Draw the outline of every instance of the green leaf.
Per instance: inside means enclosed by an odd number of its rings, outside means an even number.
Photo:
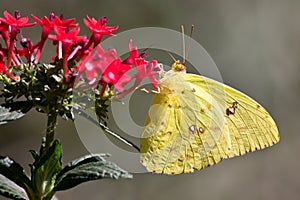
[[[84,182],[101,179],[107,178],[111,179],[126,178],[132,178],[132,175],[127,172],[119,167],[114,163],[104,160],[103,156],[99,155],[93,155],[89,157],[84,157],[80,159],[73,161],[67,165],[67,167],[63,169],[63,173],[61,173],[57,177],[54,189],[56,191],[66,190],[76,186]]]
[[[39,157],[37,156],[33,156],[38,159],[31,165],[32,175],[32,181],[35,187],[36,191],[37,191],[41,194],[44,194],[51,191],[54,186],[56,176],[58,173],[62,168],[62,164],[61,160],[62,156],[62,151],[60,143],[56,140],[55,140],[52,145],[47,152],[43,155]]]
[[[5,103],[1,104],[2,107],[11,108],[12,111],[16,111],[18,110],[22,112],[23,113],[27,113],[33,106],[33,102],[28,100],[24,100],[26,101],[18,101],[7,103]]]
[[[0,107],[0,125],[20,118],[24,116],[26,112],[28,112],[32,107],[32,106],[31,102],[27,101],[20,101],[18,102],[9,103],[1,104]]]
[[[24,116],[24,115],[25,114],[20,111],[12,111],[8,108],[2,107],[0,104],[0,125],[5,124],[10,121],[12,121],[20,118]]]
[[[57,176],[57,180],[58,179],[65,173],[71,170],[80,165],[93,162],[101,161],[105,161],[104,157],[109,157],[109,154],[94,154],[90,155],[87,155],[80,158],[72,161],[65,166],[59,173]]]
[[[25,189],[23,189],[8,179],[1,175],[0,176],[0,195],[1,195],[8,198],[16,200],[28,200],[28,198],[24,190]]]
[[[37,151],[33,150],[29,150],[29,151],[34,159],[34,160],[38,160],[40,157]]]
[[[8,157],[6,157],[0,156],[0,173],[8,179],[12,181],[16,184],[23,188],[27,191],[31,190],[31,183],[28,177],[26,176],[25,171],[21,166],[12,159]]]

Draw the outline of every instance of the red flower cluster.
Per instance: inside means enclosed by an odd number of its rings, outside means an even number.
[[[91,32],[91,37],[83,36],[79,36],[80,28],[75,22],[75,18],[67,19],[63,19],[63,16],[58,17],[52,12],[49,18],[45,16],[40,19],[34,15],[31,16],[35,23],[28,23],[28,17],[21,17],[17,10],[14,17],[4,10],[4,17],[0,19],[0,34],[7,48],[0,46],[0,72],[13,80],[17,81],[17,77],[11,74],[11,66],[18,66],[22,64],[21,57],[25,57],[29,63],[38,64],[42,50],[47,39],[53,40],[53,44],[56,46],[57,52],[55,58],[62,61],[62,66],[65,83],[69,83],[74,80],[74,76],[79,75],[84,75],[88,79],[90,83],[95,83],[99,76],[99,81],[103,86],[104,92],[106,85],[114,86],[117,91],[124,91],[124,85],[135,79],[134,85],[131,89],[141,83],[143,78],[149,78],[155,88],[157,80],[155,78],[156,74],[155,70],[157,66],[157,61],[146,61],[143,54],[139,54],[137,48],[132,46],[132,41],[129,42],[129,57],[122,61],[116,54],[115,50],[104,51],[99,45],[103,35],[113,36],[113,32],[118,29],[118,26],[107,26],[107,18],[103,17],[97,20],[88,16],[84,19],[84,23]],[[21,28],[33,26],[39,24],[42,28],[42,32],[40,41],[34,44],[29,38],[26,38],[22,35]],[[125,74],[134,67],[136,70],[136,75],[130,76]],[[20,36],[21,45],[20,49],[16,47],[17,36]],[[70,62],[75,64],[70,66]],[[7,60],[5,65],[5,56]]]
[[[149,78],[154,88],[156,88],[157,81],[155,78],[158,72],[157,60],[147,61],[144,59],[145,55],[144,53],[140,54],[138,52],[137,47],[132,47],[132,40],[130,40],[129,45],[129,57],[123,60],[117,57],[115,50],[111,49],[112,50],[105,51],[98,45],[93,52],[82,62],[80,64],[80,71],[84,71],[86,74],[86,78],[92,83],[96,82],[98,77],[100,78],[100,83],[104,83],[104,85],[110,84],[114,86],[118,92],[124,92],[124,86],[130,82],[135,79],[134,85],[127,89],[126,93],[134,89],[141,83],[144,78]],[[125,73],[133,68],[134,66],[136,73],[130,76]]]

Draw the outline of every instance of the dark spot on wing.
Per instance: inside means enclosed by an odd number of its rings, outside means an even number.
[[[200,133],[204,133],[204,129],[201,127],[200,126],[199,131]]]
[[[237,108],[238,106],[238,102],[233,102],[232,105],[233,108]]]
[[[230,115],[234,115],[235,113],[235,109],[234,109],[231,107],[230,107],[226,109],[226,115],[229,116]]]
[[[189,128],[189,131],[193,133],[196,131],[196,126],[195,125],[191,125]]]
[[[256,108],[259,109],[260,107],[260,105],[257,105]]]
[[[192,92],[196,92],[195,88],[192,88],[191,92],[192,90]]]
[[[236,110],[238,107],[238,102],[234,102],[233,101],[232,106],[228,107],[226,110],[226,114],[227,116],[232,115],[234,115]]]

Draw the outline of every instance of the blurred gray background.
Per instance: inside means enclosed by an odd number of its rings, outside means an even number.
[[[41,17],[55,11],[57,15],[63,12],[66,18],[75,17],[82,26],[82,19],[88,14],[96,18],[107,15],[110,25],[120,25],[119,32],[129,29],[146,26],[155,26],[178,30],[183,23],[187,29],[194,23],[195,29],[193,36],[208,52],[216,63],[222,75],[224,82],[250,95],[264,106],[271,114],[277,123],[280,131],[281,139],[280,143],[271,148],[224,161],[219,164],[192,174],[173,176],[146,174],[136,174],[132,180],[105,180],[86,183],[68,191],[58,193],[59,199],[71,200],[90,199],[120,199],[124,200],[145,199],[174,199],[245,199],[300,199],[300,162],[298,153],[300,149],[299,113],[300,81],[299,75],[300,69],[300,1],[290,0],[283,1],[279,0],[216,0],[204,1],[200,0],[170,1],[135,1],[131,0],[123,1],[91,1],[69,0],[64,1],[2,0],[0,4],[1,12],[19,10],[23,16],[32,14]],[[28,115],[17,121],[1,126],[0,131],[0,154],[9,156],[20,162],[25,166],[32,162],[28,149],[38,149],[46,122],[45,116],[32,110]],[[78,137],[74,124],[69,121],[59,120],[58,132],[57,137],[62,141],[64,152],[63,156],[64,163],[88,153]],[[30,37],[37,40],[40,36],[38,31],[30,32]],[[83,28],[81,34],[88,34],[87,29]],[[48,56],[55,53],[50,51]]]

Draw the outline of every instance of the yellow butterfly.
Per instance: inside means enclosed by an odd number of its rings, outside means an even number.
[[[160,92],[154,95],[145,124],[140,143],[141,145],[141,163],[151,172],[167,174],[177,174],[191,172],[213,165],[219,162],[223,159],[241,155],[250,152],[271,146],[279,141],[279,135],[277,127],[273,119],[265,109],[250,97],[228,86],[203,76],[193,74],[185,72],[185,66],[177,60],[172,66],[172,70],[166,72],[159,82],[158,85]]]

